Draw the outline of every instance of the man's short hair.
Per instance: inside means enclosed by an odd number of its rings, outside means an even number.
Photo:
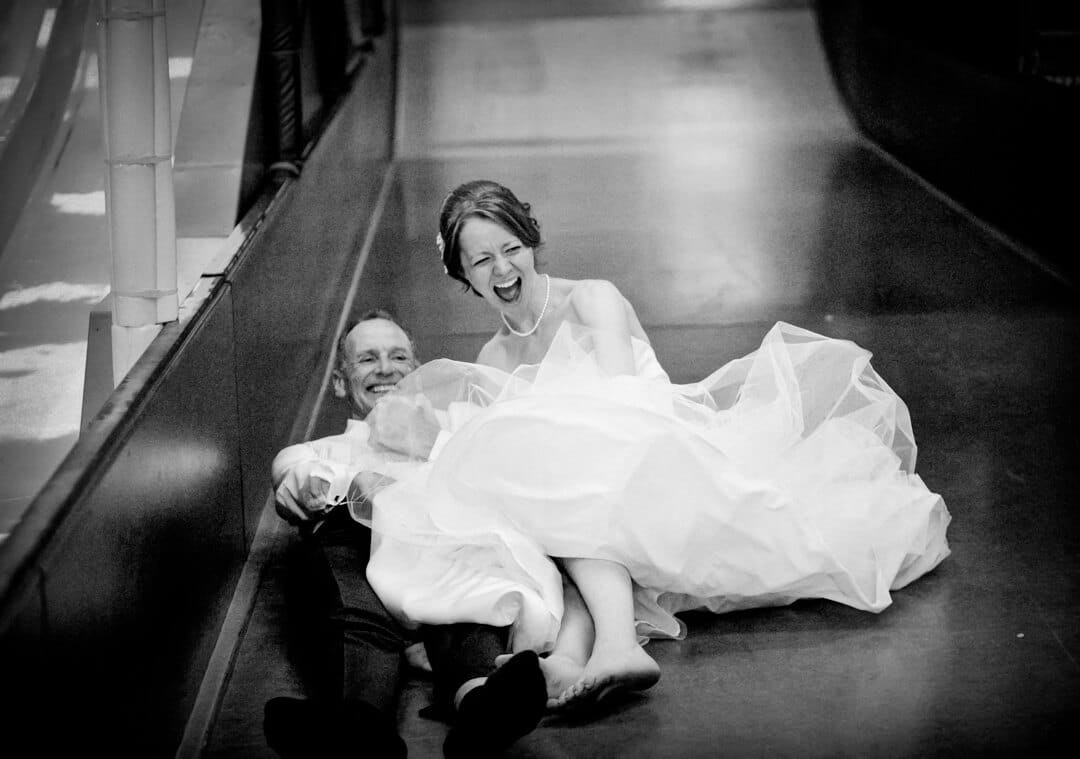
[[[411,333],[401,321],[389,310],[382,308],[374,308],[364,312],[358,317],[348,321],[338,337],[335,350],[335,362],[338,369],[344,371],[345,354],[345,343],[348,336],[356,326],[363,322],[380,319],[388,321],[400,328],[405,335],[413,352],[414,359],[419,362],[415,342]]]

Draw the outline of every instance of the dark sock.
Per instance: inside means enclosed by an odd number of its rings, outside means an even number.
[[[490,675],[485,683],[469,691],[458,706],[454,723],[443,745],[444,756],[448,759],[464,759],[499,756],[503,750],[535,728],[545,713],[547,697],[545,680],[535,652],[525,651],[516,655]]]
[[[394,722],[365,701],[355,700],[336,702],[317,701],[285,697],[278,697],[268,701],[264,708],[264,732],[268,745],[284,759],[304,757],[374,757],[380,759],[404,759],[407,754],[406,744],[397,733]]]

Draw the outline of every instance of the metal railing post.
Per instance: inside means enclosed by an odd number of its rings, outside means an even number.
[[[112,290],[114,382],[118,382],[157,333],[157,325],[177,319],[178,307],[169,79],[165,19],[165,0],[99,0],[99,43],[98,58],[106,170],[106,198],[109,239],[112,256]]]

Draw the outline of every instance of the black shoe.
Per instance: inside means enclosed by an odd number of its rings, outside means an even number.
[[[286,759],[303,756],[305,751],[326,752],[318,744],[323,742],[325,734],[325,717],[326,705],[303,699],[284,697],[278,697],[268,700],[264,706],[264,734],[268,744],[273,750]]]
[[[284,759],[324,757],[342,758],[403,759],[408,755],[406,745],[396,731],[396,726],[372,705],[362,701],[324,702],[278,696],[266,702],[264,709],[264,732],[268,745]]]
[[[450,730],[443,745],[444,756],[448,759],[477,759],[500,756],[505,749],[535,728],[545,713],[547,697],[546,685],[537,654],[532,651],[525,651],[516,655],[492,673],[484,684],[473,689],[464,696],[458,707],[454,725]]]

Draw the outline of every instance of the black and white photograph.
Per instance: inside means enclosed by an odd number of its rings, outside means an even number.
[[[184,759],[891,759],[1073,756],[1080,714],[1080,2],[1058,0],[0,0],[0,754],[9,759],[84,756]]]

